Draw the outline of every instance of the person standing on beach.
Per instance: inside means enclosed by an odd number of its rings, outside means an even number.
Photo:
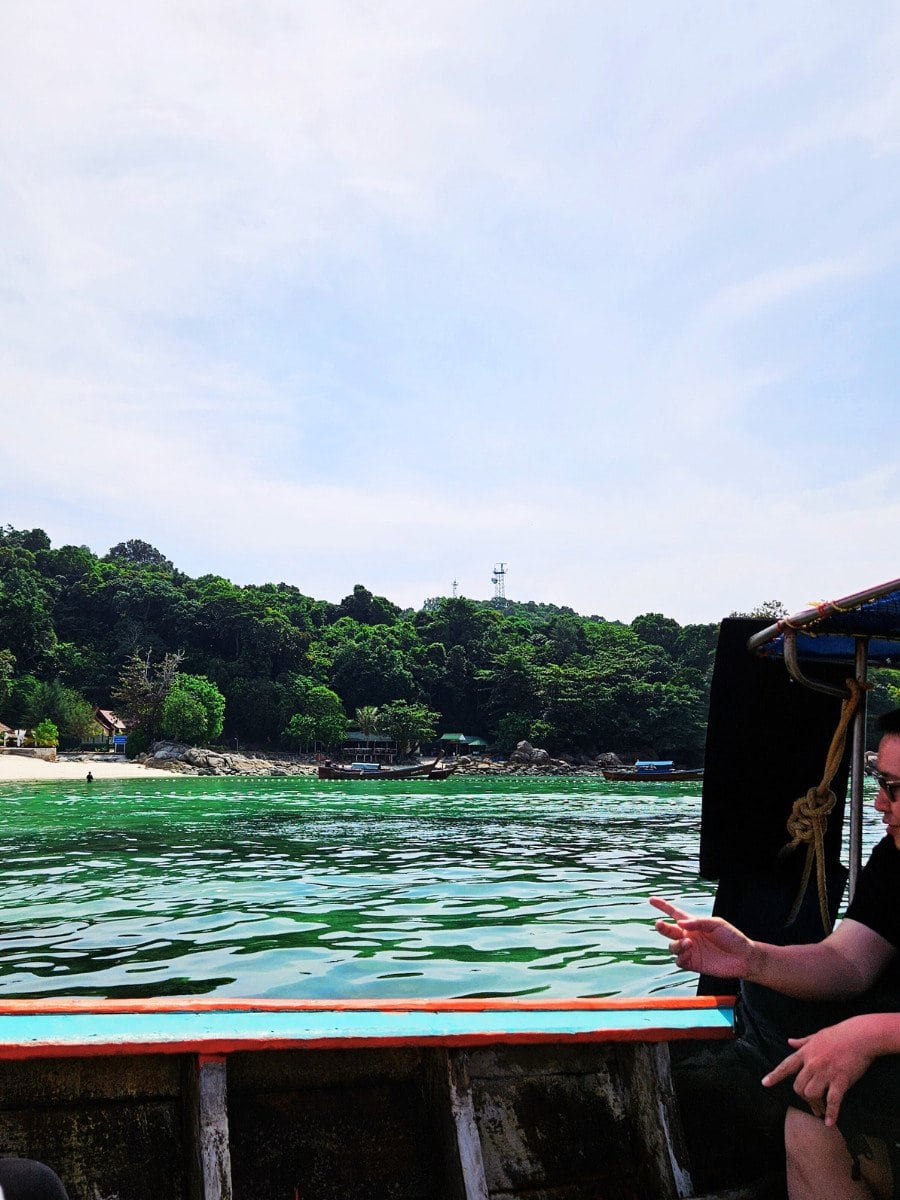
[[[900,1184],[895,1146],[900,1140],[900,934],[900,708],[882,717],[876,776],[879,788],[874,805],[887,829],[860,875],[857,891],[841,924],[820,943],[780,946],[754,941],[720,917],[694,917],[664,899],[652,898],[650,903],[667,917],[655,922],[680,967],[710,975],[738,978],[801,1000],[823,1002],[821,1028],[805,1037],[789,1037],[770,1026],[754,1024],[747,1034],[754,1060],[769,1063],[761,1084],[768,1088],[787,1087],[793,1078],[784,1125],[789,1200],[891,1200]]]

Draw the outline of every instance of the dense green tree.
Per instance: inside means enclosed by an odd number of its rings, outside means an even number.
[[[396,699],[412,700],[416,693],[415,681],[400,648],[387,639],[367,634],[356,639],[344,641],[335,652],[328,678],[330,686],[340,695],[351,710],[366,704],[382,705]]]
[[[380,725],[383,732],[396,743],[402,753],[409,753],[420,743],[430,741],[435,737],[439,715],[420,704],[411,704],[400,700],[382,706]]]
[[[174,564],[157,549],[150,544],[140,539],[131,539],[113,546],[106,555],[104,561],[135,567],[149,567],[158,568],[168,572],[174,571]]]
[[[204,676],[177,673],[162,703],[160,726],[162,734],[177,741],[190,742],[194,744],[208,745],[217,740],[222,733],[226,701],[219,689]]]
[[[5,645],[15,657],[20,669],[33,670],[51,669],[57,639],[53,623],[53,603],[52,590],[37,570],[33,554],[28,550],[0,547],[0,627]]]
[[[96,732],[93,706],[75,690],[66,686],[57,679],[40,680],[30,674],[17,678],[11,688],[9,706],[10,712],[17,726],[33,727],[46,718],[51,720],[57,727],[59,733],[65,737],[80,740],[87,740]]]
[[[160,725],[161,735],[174,741],[194,745],[205,745],[208,741],[205,732],[207,724],[207,712],[198,696],[189,691],[173,687],[163,702]]]
[[[525,714],[513,712],[504,714],[497,723],[496,744],[499,750],[506,755],[510,755],[520,741],[528,739],[531,734],[531,729],[534,719]]]
[[[474,602],[462,596],[443,600],[434,612],[417,614],[416,622],[422,641],[442,643],[445,647],[459,646],[464,649],[469,660],[481,667],[487,665],[485,657],[504,618],[495,610],[481,608]]]
[[[118,706],[119,715],[131,724],[144,730],[153,739],[160,729],[164,703],[176,677],[183,655],[179,652],[165,654],[157,668],[153,668],[150,654],[143,656],[135,651],[122,668],[113,696]]]
[[[442,724],[447,730],[472,731],[481,726],[482,720],[479,707],[478,680],[475,669],[462,646],[456,645],[450,647],[445,656],[443,668],[434,681],[429,697],[431,703],[441,714]]]
[[[528,720],[534,719],[540,711],[540,673],[535,661],[536,654],[534,646],[528,643],[504,651],[496,657],[491,669],[484,673],[485,684],[490,697],[489,708],[494,722],[500,722],[506,714],[514,714]],[[523,732],[517,740],[525,736]]]
[[[6,703],[10,694],[16,661],[15,657],[9,649],[0,648],[0,711]]]
[[[551,617],[541,629],[543,640],[541,655],[543,661],[562,664],[587,654],[589,643],[582,624],[574,615],[561,614]]]
[[[283,733],[284,740],[288,743],[307,750],[319,743],[330,749],[340,744],[345,740],[349,723],[338,695],[330,689],[321,685],[314,685],[309,688],[303,701],[303,709],[292,716]]]
[[[266,677],[241,674],[241,666],[233,664],[214,664],[211,660],[207,666],[209,676],[216,679],[226,699],[226,715],[224,732],[228,740],[236,739],[240,742],[258,746],[274,745],[279,742],[281,732],[290,716],[290,709],[285,711],[279,701],[275,683]]]
[[[631,628],[643,642],[659,646],[670,654],[674,652],[681,629],[678,622],[659,613],[648,613],[635,617],[631,624]]]
[[[59,732],[55,724],[50,719],[44,719],[36,725],[33,731],[35,745],[41,747],[53,747],[57,745],[59,740]]]
[[[707,683],[712,671],[718,637],[718,626],[714,624],[690,624],[682,627],[677,637],[673,651],[673,658],[681,669],[691,669],[697,671]]]
[[[334,620],[346,617],[364,625],[394,624],[401,611],[398,607],[383,597],[374,596],[370,591],[360,584],[356,584],[351,595],[345,597],[337,607]]]
[[[30,530],[16,530],[10,524],[0,528],[0,545],[24,549],[33,553],[51,548],[51,540],[44,530],[37,528]]]

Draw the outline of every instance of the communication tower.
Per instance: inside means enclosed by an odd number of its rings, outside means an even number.
[[[494,592],[493,603],[495,607],[501,609],[506,607],[505,584],[506,564],[501,562],[493,567],[492,581],[494,588]]]
[[[453,598],[457,598],[458,593],[457,588],[458,590],[458,583],[455,578],[452,582],[452,594]]]

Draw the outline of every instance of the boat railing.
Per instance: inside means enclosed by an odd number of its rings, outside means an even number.
[[[713,996],[639,999],[295,1001],[223,999],[89,1000],[13,1000],[0,1003],[0,1112],[5,1152],[39,1158],[57,1169],[74,1198],[229,1200],[267,1196],[327,1200],[352,1196],[440,1197],[444,1200],[522,1200],[577,1176],[579,1189],[565,1195],[603,1195],[604,1179],[617,1178],[635,1194],[674,1200],[693,1194],[670,1072],[667,1042],[687,1039],[731,1037],[732,999]]]

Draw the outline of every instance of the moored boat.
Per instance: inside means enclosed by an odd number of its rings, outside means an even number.
[[[318,766],[318,778],[329,780],[398,780],[414,778],[441,778],[439,774],[433,773],[441,770],[439,758],[427,763],[423,763],[402,767],[386,767],[376,763],[352,763],[346,766],[328,762]]]
[[[458,768],[458,763],[453,763],[449,765],[439,765],[431,769],[428,774],[428,779],[443,779],[448,777],[456,772]]]
[[[605,779],[609,781],[632,782],[675,782],[701,780],[703,776],[703,768],[675,768],[673,760],[639,760],[633,766],[620,768],[603,768],[602,772]]]

